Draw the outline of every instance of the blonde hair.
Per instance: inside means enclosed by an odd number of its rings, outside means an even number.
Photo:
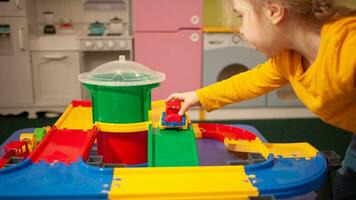
[[[350,1],[346,0],[278,0],[283,4],[291,15],[296,17],[302,20],[310,23],[314,25],[320,26],[326,22],[335,20],[355,13],[355,8],[352,8],[351,0]]]
[[[313,26],[320,27],[326,22],[336,20],[343,17],[351,15],[355,15],[356,5],[355,0],[249,0],[256,5],[261,2],[278,2],[282,4],[287,10],[289,15],[298,19],[305,23],[308,23]],[[222,9],[225,25],[232,27],[237,25],[232,23],[233,15],[233,4],[232,0],[222,0],[223,6],[222,5],[223,11]]]

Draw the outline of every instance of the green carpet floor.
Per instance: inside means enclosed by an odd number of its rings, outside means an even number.
[[[1,144],[13,133],[17,130],[23,129],[26,128],[34,128],[39,127],[50,126],[54,124],[57,120],[59,118],[47,118],[43,116],[40,115],[37,119],[28,119],[27,116],[29,116],[25,113],[18,115],[0,115],[0,144]]]
[[[318,119],[278,119],[274,120],[252,120],[230,121],[221,121],[216,123],[237,124],[245,124],[253,126],[258,129],[269,142],[308,142],[318,149],[321,150],[333,150],[343,156],[351,139],[351,134],[347,132],[329,125]],[[25,128],[38,127],[53,125],[58,118],[47,118],[40,116],[36,119],[28,119],[26,114],[22,114],[17,116],[9,115],[5,116],[0,114],[0,143],[3,143],[14,131]]]

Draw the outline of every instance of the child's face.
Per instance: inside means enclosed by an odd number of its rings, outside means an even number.
[[[251,2],[251,0],[233,0],[234,4],[234,11],[238,17],[241,17],[241,21],[240,34],[252,45],[266,56],[270,58],[278,55],[283,49],[283,45],[279,33],[276,28],[276,24],[270,23],[267,16],[268,9],[263,1],[259,2]]]

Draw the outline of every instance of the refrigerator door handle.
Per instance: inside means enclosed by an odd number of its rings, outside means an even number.
[[[24,29],[25,31],[24,27],[20,27],[18,30],[18,31],[19,47],[21,51],[26,51],[25,45],[24,42]]]
[[[15,0],[15,4],[18,9],[22,9],[23,8],[21,4],[21,0]]]

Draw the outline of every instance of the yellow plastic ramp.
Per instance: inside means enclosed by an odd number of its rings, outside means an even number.
[[[229,199],[248,199],[249,196],[258,196],[258,191],[250,182],[246,174],[243,166],[215,166],[213,167],[165,167],[143,168],[118,168],[114,169],[114,176],[109,195],[109,199],[132,200],[174,200],[181,200],[212,199],[216,200]]]
[[[228,150],[238,152],[249,152],[260,153],[263,157],[267,158],[269,154],[273,154],[275,158],[276,157],[281,156],[284,158],[304,158],[308,159],[317,156],[318,150],[308,143],[263,143],[260,141],[255,141],[235,140],[226,138],[224,141],[225,146]]]
[[[90,107],[85,107],[79,106],[74,108],[72,104],[70,104],[62,115],[57,121],[54,125],[55,126],[59,129],[83,130],[88,130],[92,129],[93,125],[92,120],[92,108]]]

